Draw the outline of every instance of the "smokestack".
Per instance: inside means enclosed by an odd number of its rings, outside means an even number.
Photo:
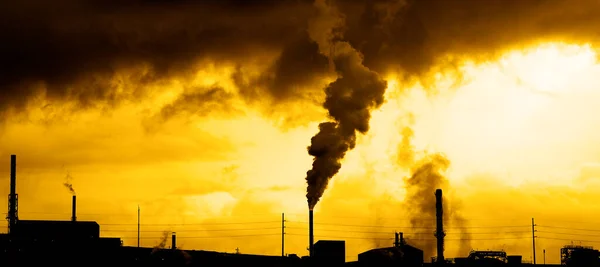
[[[444,259],[443,250],[444,252],[444,238],[445,234],[443,228],[443,219],[442,196],[442,189],[437,189],[435,193],[436,199],[436,228],[437,248],[437,264],[443,264],[445,260]]]
[[[174,232],[172,232],[172,246],[171,246],[174,251],[176,248],[176,233]]]
[[[404,245],[403,232],[400,232],[400,244],[401,246]]]
[[[74,194],[72,197],[72,221],[75,222],[76,220],[76,197]]]
[[[395,247],[399,247],[400,245],[399,234],[397,231],[395,234],[395,241],[394,243]]]
[[[9,206],[8,216],[9,222],[9,233],[12,233],[13,228],[14,229],[18,219],[17,208],[17,203],[18,201],[16,191],[16,155],[11,155],[11,164],[10,183]]]
[[[311,209],[309,209],[309,256],[312,257],[313,255],[314,233],[313,230],[313,210]]]

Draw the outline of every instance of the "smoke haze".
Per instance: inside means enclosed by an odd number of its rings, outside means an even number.
[[[410,176],[404,179],[406,194],[404,201],[413,231],[412,235],[408,237],[415,245],[423,250],[426,259],[436,255],[436,240],[434,234],[436,230],[436,208],[435,189],[443,189],[443,222],[447,230],[449,226],[457,228],[460,235],[459,252],[466,253],[471,250],[469,233],[464,228],[468,222],[460,215],[457,205],[453,205],[457,200],[451,198],[450,181],[444,176],[450,165],[450,161],[443,153],[429,153],[425,151],[417,154],[412,143],[414,133],[410,126],[414,119],[413,114],[408,114],[408,123],[403,126],[401,132],[402,137],[397,149],[397,161],[400,168],[409,168]]]

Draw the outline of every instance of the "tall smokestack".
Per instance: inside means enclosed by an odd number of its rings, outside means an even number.
[[[72,221],[75,222],[76,220],[76,197],[74,194],[72,197]]]
[[[16,155],[11,155],[11,164],[10,183],[9,206],[8,216],[9,224],[9,234],[14,229],[18,219],[17,206],[18,201],[16,191]]]
[[[313,210],[311,209],[309,209],[309,256],[312,257],[313,255],[314,233],[313,230]]]
[[[444,257],[444,240],[445,234],[443,228],[443,219],[442,196],[442,189],[437,189],[435,193],[436,199],[436,228],[437,248],[437,263],[442,264],[445,262]]]
[[[174,251],[176,248],[176,233],[174,232],[172,232],[172,246],[171,246]]]

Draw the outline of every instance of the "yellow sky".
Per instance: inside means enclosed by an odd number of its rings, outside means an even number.
[[[333,180],[316,210],[316,236],[346,238],[348,260],[356,259],[356,254],[373,247],[391,245],[394,230],[404,231],[409,240],[411,231],[405,213],[403,177],[409,174],[396,166],[395,160],[402,127],[407,126],[408,113],[414,117],[415,149],[443,153],[452,161],[447,176],[451,183],[452,207],[464,216],[472,239],[469,244],[476,249],[505,249],[511,254],[521,254],[528,260],[531,254],[531,218],[535,217],[539,226],[538,259],[541,263],[542,248],[547,250],[547,262],[558,262],[558,248],[572,240],[587,240],[586,245],[600,245],[600,237],[573,228],[594,229],[600,224],[596,192],[593,185],[600,176],[600,122],[598,101],[600,97],[600,66],[592,47],[561,44],[544,44],[521,51],[507,52],[498,62],[466,63],[460,67],[461,79],[458,84],[454,75],[434,74],[436,93],[424,90],[417,85],[406,88],[390,74],[386,103],[374,113],[369,134],[359,137],[357,148],[348,153],[339,174]],[[113,110],[91,110],[75,114],[67,113],[58,105],[45,106],[44,97],[24,116],[9,120],[0,133],[0,171],[4,173],[1,194],[8,194],[9,154],[17,154],[18,172],[19,214],[21,219],[69,219],[70,195],[62,184],[67,173],[71,174],[78,197],[79,220],[99,220],[106,236],[123,236],[126,245],[135,245],[136,205],[142,206],[143,246],[157,245],[163,230],[177,231],[179,244],[186,249],[201,249],[249,253],[280,254],[280,214],[285,211],[287,219],[286,253],[307,254],[305,175],[312,161],[305,150],[325,113],[311,103],[299,102],[285,107],[285,111],[298,121],[290,123],[269,102],[246,106],[234,100],[228,112],[210,109],[195,113],[194,106],[168,120],[157,119],[158,110],[189,89],[183,85],[222,86],[229,92],[235,92],[235,85],[229,78],[235,69],[231,66],[204,63],[193,78],[156,87],[150,97],[128,103]],[[448,227],[447,257],[459,256],[455,232],[452,225]],[[5,197],[0,204],[7,206]]]

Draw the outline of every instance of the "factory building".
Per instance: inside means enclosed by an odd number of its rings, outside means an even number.
[[[345,241],[329,240],[320,240],[314,244],[313,249],[313,261],[316,265],[323,266],[343,266],[345,263]]]
[[[33,220],[19,220],[18,215],[18,196],[16,192],[17,183],[16,176],[16,156],[11,154],[10,192],[9,197],[9,210],[7,218],[9,222],[8,234],[0,234],[0,264],[7,266],[21,266],[53,263],[67,266],[85,263],[100,263],[111,264],[118,254],[122,243],[120,238],[100,238],[100,226],[97,222],[76,220],[76,196],[73,197],[72,219],[63,221]]]
[[[561,248],[561,264],[568,266],[577,266],[575,267],[584,266],[595,267],[600,266],[600,252],[592,247],[568,245]]]

